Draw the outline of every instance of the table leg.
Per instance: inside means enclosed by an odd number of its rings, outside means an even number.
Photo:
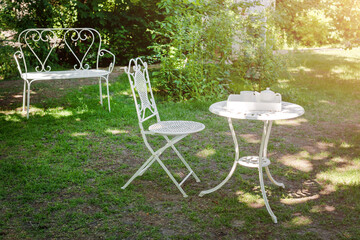
[[[262,164],[267,152],[267,147],[270,134],[272,123],[272,121],[265,121],[264,126],[261,143],[259,155],[259,168],[258,166],[259,174],[259,178],[261,189],[262,194],[266,208],[268,212],[272,218],[275,224],[276,222],[277,224],[277,219],[269,205],[264,185]]]
[[[267,130],[269,133],[266,138],[265,140],[265,144],[263,150],[264,159],[265,158],[267,158],[267,150],[269,138],[271,130],[272,125],[272,121],[271,120],[268,124]],[[266,166],[265,169],[268,177],[271,181],[274,184],[283,188],[285,188],[285,185],[282,183],[277,182],[272,176],[271,174],[268,166]]]
[[[218,185],[215,187],[211,189],[200,192],[199,196],[202,197],[203,195],[211,193],[219,189],[230,179],[234,172],[236,168],[238,162],[239,156],[239,150],[238,143],[235,132],[233,127],[231,118],[228,118],[229,127],[232,134],[233,139],[235,148],[235,159],[231,170],[227,177]]]

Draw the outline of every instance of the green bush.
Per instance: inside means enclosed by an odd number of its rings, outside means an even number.
[[[254,14],[246,16],[241,14],[251,5],[243,3],[235,4],[231,1],[182,1],[164,0],[159,3],[159,7],[163,10],[166,16],[164,21],[159,21],[156,29],[151,30],[155,43],[152,47],[161,60],[161,68],[158,73],[153,73],[156,80],[156,86],[160,92],[171,99],[177,100],[198,99],[205,99],[209,97],[223,97],[233,90],[229,89],[232,80],[237,84],[245,88],[254,87],[258,90],[274,81],[278,70],[276,59],[272,53],[272,44],[266,45],[264,36],[268,35],[268,41],[270,44],[270,31],[265,34],[264,15]],[[248,73],[253,69],[257,76],[252,76]],[[238,44],[238,49],[234,48],[234,44]]]
[[[135,57],[143,55],[150,55],[153,53],[147,48],[152,41],[150,32],[145,31],[152,26],[152,23],[156,20],[162,20],[162,15],[158,13],[156,4],[159,0],[151,1],[125,0],[104,0],[82,1],[81,0],[69,1],[59,0],[61,1],[43,0],[35,1],[31,0],[15,1],[6,1],[0,0],[0,25],[2,30],[13,30],[18,33],[27,28],[80,27],[90,27],[99,31],[103,40],[104,46],[116,55],[116,63],[119,65],[124,65],[128,63],[129,59]],[[54,56],[59,53],[54,52],[52,58],[57,58],[64,62],[68,63],[72,61],[72,56],[68,54]],[[9,61],[4,54],[5,62]],[[5,69],[12,69],[9,65]],[[109,62],[110,61],[105,59],[105,64]]]
[[[161,64],[161,71],[155,76],[157,80],[157,84],[159,88],[163,93],[171,98],[184,100],[194,98],[206,97],[207,95],[220,94],[224,92],[228,81],[229,66],[227,66],[223,60],[230,56],[231,52],[231,41],[226,37],[230,32],[228,26],[223,26],[225,30],[219,33],[215,30],[221,22],[228,22],[223,11],[219,11],[215,14],[215,9],[205,4],[181,2],[177,1],[163,1],[158,5],[167,15],[164,21],[158,23],[158,29],[152,32],[154,37],[157,42],[151,47],[160,56]],[[210,13],[211,17],[205,18],[205,13]]]
[[[358,26],[360,19],[360,8],[358,4],[352,0],[320,0],[311,1],[289,0],[276,1],[276,14],[275,14],[279,37],[283,40],[283,45],[294,46],[298,45],[307,47],[328,45],[329,44],[337,45],[342,43],[346,45],[358,45],[360,42],[360,30]]]
[[[5,45],[4,42],[0,42],[0,80],[5,79],[10,79],[16,77],[18,74],[17,68],[13,55],[15,52],[14,48],[8,45]]]

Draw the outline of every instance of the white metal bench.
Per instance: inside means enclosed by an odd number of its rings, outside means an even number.
[[[27,118],[29,117],[30,95],[30,87],[33,82],[41,80],[73,79],[80,78],[99,78],[100,98],[101,105],[103,104],[101,80],[105,80],[107,91],[108,105],[109,113],[111,110],[110,105],[109,86],[108,81],[109,75],[113,70],[115,62],[115,55],[109,51],[101,48],[102,42],[100,34],[97,30],[90,28],[36,28],[32,29],[26,29],[19,34],[18,41],[19,51],[15,52],[14,57],[16,61],[21,78],[24,80],[23,101],[23,111],[25,111],[25,104],[27,104]],[[68,65],[74,64],[72,70],[67,70],[53,71],[53,67],[64,61],[63,59],[58,59],[59,53],[67,59],[69,59]],[[110,60],[106,59],[109,63],[108,68],[103,70],[99,68],[100,61],[105,54],[109,54]]]

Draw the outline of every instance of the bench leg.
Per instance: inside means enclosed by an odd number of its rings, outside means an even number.
[[[27,120],[29,118],[29,114],[30,100],[30,87],[31,83],[26,84],[28,85],[27,92]]]
[[[109,89],[109,85],[108,80],[109,76],[106,77],[107,92],[108,104],[108,108],[109,112],[111,112],[110,103]]]
[[[100,98],[100,104],[103,105],[102,93],[101,78],[100,76],[99,80],[99,84]]]
[[[23,97],[23,106],[22,110],[24,113],[25,109],[26,97],[26,91],[27,85],[25,80],[24,82]]]

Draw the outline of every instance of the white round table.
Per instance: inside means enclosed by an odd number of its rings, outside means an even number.
[[[287,102],[282,102],[282,111],[277,112],[271,111],[260,111],[240,112],[233,109],[228,109],[226,100],[225,101],[215,103],[210,106],[209,111],[217,115],[228,118],[229,125],[232,135],[235,147],[235,160],[233,166],[228,175],[220,184],[213,188],[208,190],[203,191],[198,195],[201,196],[211,193],[221,188],[232,176],[236,168],[237,164],[247,167],[258,168],[259,172],[259,177],[262,195],[265,203],[265,205],[274,222],[277,223],[277,219],[270,207],[267,198],[264,185],[262,168],[265,167],[266,172],[271,182],[278,186],[285,187],[283,183],[277,182],[272,176],[269,169],[270,161],[267,157],[267,148],[273,120],[282,120],[295,118],[305,114],[304,108],[299,105]],[[264,127],[260,147],[259,155],[255,156],[246,156],[239,158],[239,148],[237,138],[232,123],[232,118],[237,119],[260,120],[264,122]]]

